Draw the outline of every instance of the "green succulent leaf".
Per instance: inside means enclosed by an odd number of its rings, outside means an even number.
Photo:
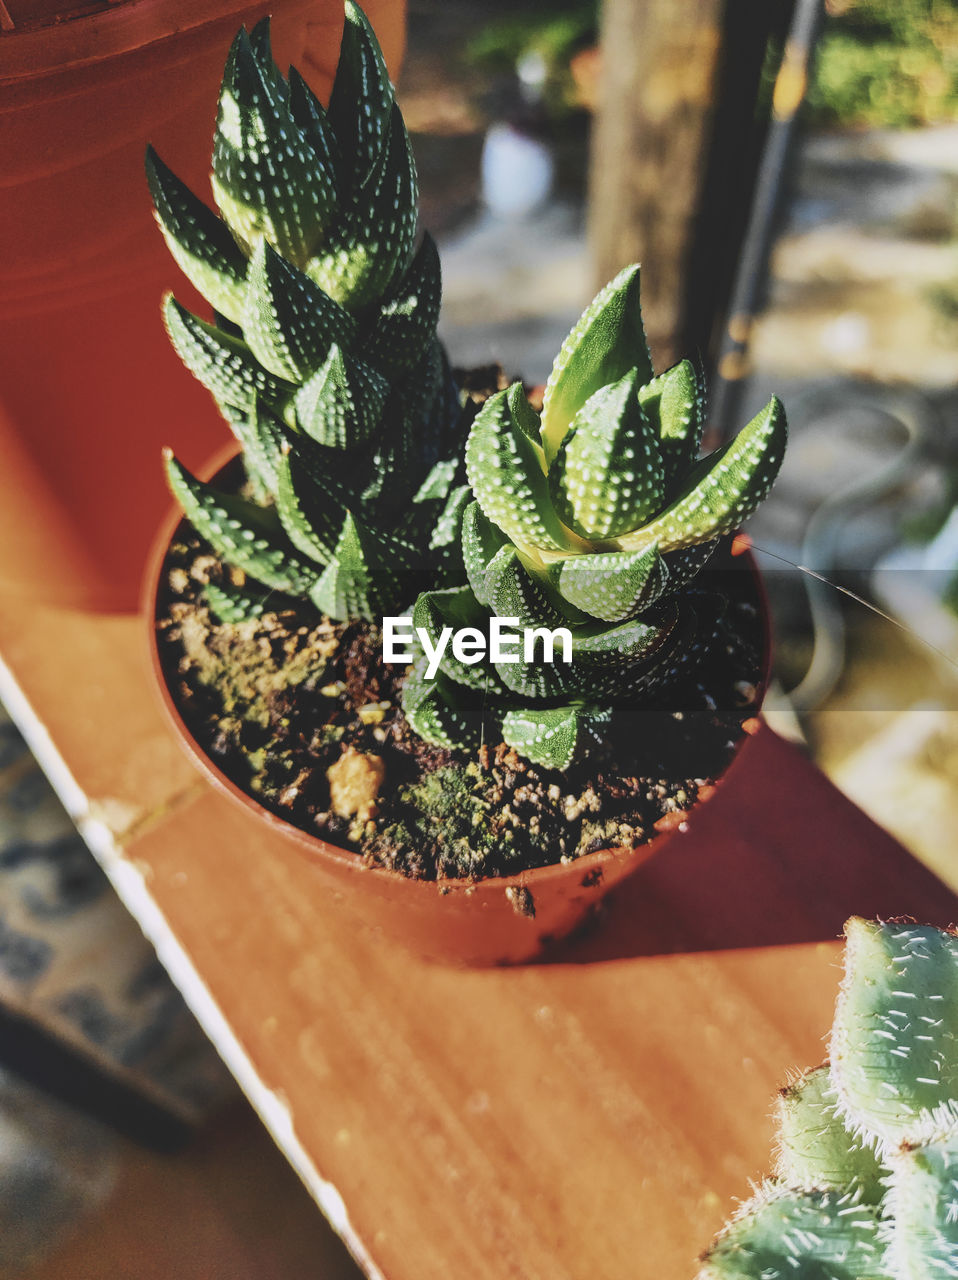
[[[550,576],[562,598],[573,606],[594,618],[610,622],[624,621],[655,602],[671,584],[669,572],[654,543],[650,548],[635,552],[609,552],[580,556],[571,556],[550,567]]]
[[[328,234],[322,252],[311,259],[306,266],[307,273],[329,295],[355,311],[364,307],[385,291],[398,273],[404,271],[411,255],[416,233],[417,217],[416,207],[417,177],[411,148],[400,109],[394,106],[386,144],[369,175],[357,189]]]
[[[781,465],[787,436],[785,415],[780,401],[776,397],[725,446],[700,462],[692,469],[681,493],[664,512],[642,528],[617,540],[621,550],[636,550],[656,542],[663,553],[708,541],[734,529],[756,508],[769,491]]]
[[[290,384],[275,377],[260,365],[245,342],[222,332],[185,309],[170,295],[165,302],[164,318],[171,342],[184,364],[221,404],[240,410],[253,411],[258,399],[269,405],[282,404],[294,390]]]
[[[209,582],[204,588],[203,593],[210,611],[220,623],[239,624],[260,618],[266,610],[266,599],[264,595],[254,596],[249,591],[234,587],[221,587]]]
[[[705,1256],[698,1280],[894,1280],[884,1266],[876,1210],[835,1191],[799,1191],[767,1185],[758,1196],[746,1204]]]
[[[800,1189],[843,1190],[855,1201],[876,1206],[881,1202],[884,1192],[881,1181],[884,1171],[873,1150],[848,1130],[838,1114],[838,1102],[828,1066],[824,1065],[808,1072],[780,1093],[778,1109],[778,1160],[776,1173],[783,1182]]]
[[[331,618],[342,620],[359,617],[373,617],[384,612],[385,583],[382,578],[381,549],[377,546],[376,537],[351,514],[347,512],[335,549],[333,558],[308,593],[314,604]]]
[[[432,681],[425,678],[425,661],[421,658],[414,666],[403,687],[403,712],[412,729],[426,742],[450,749],[476,749],[481,741],[482,721],[481,714],[474,709],[464,708],[455,685],[444,677],[441,670]]]
[[[472,627],[487,635],[488,615],[479,607],[468,587],[453,587],[421,593],[416,601],[413,611],[413,627],[425,631],[434,649],[438,645],[443,628],[450,628],[453,632]],[[457,661],[448,643],[440,662],[439,671],[456,684],[483,691],[490,685],[489,669],[483,662],[469,663]],[[426,656],[417,633],[414,645]]]
[[[163,162],[151,146],[146,152],[146,172],[157,221],[172,255],[191,283],[214,308],[237,324],[242,317],[246,288],[246,260],[226,226],[207,205],[192,193]]]
[[[346,0],[344,26],[339,60],[328,109],[328,118],[339,144],[343,167],[340,173],[347,190],[353,190],[365,182],[382,151],[389,127],[393,103],[393,92],[386,67],[374,33],[362,10],[351,0]]]
[[[522,428],[514,407],[516,396],[500,390],[486,401],[473,422],[466,448],[466,463],[469,482],[483,513],[519,546],[553,551],[571,548],[572,543],[552,508],[541,452]]]
[[[958,1129],[958,1042],[954,1030],[958,1023],[958,936],[931,928],[905,924],[878,924],[854,918],[846,926],[846,974],[837,1006],[830,1048],[832,1077],[848,1125],[876,1136],[888,1150]]]
[[[356,357],[348,357],[337,344],[332,344],[324,364],[298,390],[294,398],[297,423],[305,433],[319,444],[340,449],[353,449],[366,442],[380,424],[389,384],[383,376]]]
[[[266,406],[261,405],[254,394],[251,408],[244,410],[223,406],[223,412],[235,436],[242,446],[244,467],[260,501],[265,504],[275,492],[277,487],[279,458],[284,442],[283,428]]]
[[[935,1277],[952,1277],[958,1275],[958,1134],[920,1146],[906,1148],[890,1157],[891,1173],[885,1232],[890,1244],[888,1262],[896,1280],[931,1280]]]
[[[632,369],[618,381],[595,392],[575,416],[570,432],[565,436],[549,472],[550,487],[557,512],[564,523],[584,538],[601,540],[620,536],[647,521],[664,504],[665,478],[656,435],[647,422],[637,398],[637,371]]]
[[[326,174],[325,188],[331,192],[338,192],[338,175],[342,167],[342,158],[338,141],[329,122],[326,111],[296,68],[291,66],[289,70],[288,89],[288,104],[290,113],[304,142],[312,149],[315,165]],[[337,204],[339,199],[331,200],[330,204]]]
[[[572,610],[562,611],[544,581],[527,570],[514,546],[507,544],[502,547],[488,564],[485,574],[485,587],[493,613],[500,617],[517,617],[519,627],[568,624],[579,618]]]
[[[653,377],[653,371],[644,333],[639,296],[639,266],[633,265],[625,269],[597,295],[567,337],[554,364],[546,385],[542,414],[541,437],[547,460],[551,464],[575,416],[595,392],[618,381],[633,369],[637,369],[639,381],[645,383]]]
[[[434,339],[441,301],[441,276],[438,252],[431,236],[426,233],[415,257],[400,281],[389,290],[379,305],[369,334],[362,348],[362,357],[393,380],[417,362]]]
[[[434,524],[428,545],[434,550],[458,545],[464,511],[472,500],[472,494],[467,484],[461,484],[451,491]]]
[[[686,358],[638,390],[639,403],[659,442],[659,452],[663,462],[666,484],[670,485],[685,474],[695,461],[705,424],[704,398],[694,366]]]
[[[248,575],[270,587],[294,595],[305,595],[315,576],[314,571],[296,555],[285,536],[276,514],[234,495],[222,493],[193,476],[169,453],[166,462],[170,486],[191,524],[225,562],[244,570]]]
[[[348,347],[354,338],[356,323],[349,313],[330,298],[303,273],[286,261],[264,240],[259,240],[249,264],[247,293],[242,322],[245,340],[256,358],[271,373],[292,383],[301,383],[324,364],[331,346]]]
[[[462,525],[462,544],[463,558],[470,586],[480,604],[490,606],[492,597],[486,577],[488,568],[498,551],[509,544],[506,535],[484,515],[478,503],[474,501],[465,508]]]
[[[329,169],[317,165],[314,149],[305,141],[292,116],[270,57],[264,53],[261,39],[259,58],[244,28],[233,42],[225,70],[214,139],[212,187],[218,208],[238,241],[250,249],[264,236],[283,257],[299,265],[308,260],[337,204],[336,182]]]
[[[338,538],[345,512],[340,513],[328,503],[304,502],[301,494],[310,488],[288,443],[280,454],[275,499],[277,513],[290,542],[305,556],[323,566],[327,565],[335,557]]]
[[[558,708],[514,708],[506,711],[502,719],[503,740],[521,754],[535,763],[548,768],[563,770],[593,741],[595,727],[608,721],[609,712],[581,705],[572,705]]]

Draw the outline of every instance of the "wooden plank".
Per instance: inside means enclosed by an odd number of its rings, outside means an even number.
[[[5,622],[6,692],[19,691],[22,724],[39,741],[48,769],[74,781],[74,809],[105,867],[274,1135],[369,1273],[400,1280],[649,1276],[659,1280],[688,1280],[698,1251],[770,1157],[770,1098],[788,1071],[820,1061],[838,979],[836,935],[848,913],[912,914],[943,924],[958,912],[944,887],[840,795],[798,752],[765,730],[749,743],[739,778],[694,818],[690,832],[620,890],[599,933],[566,945],[551,963],[505,970],[459,972],[418,962],[356,929],[325,903],[306,860],[269,842],[230,801],[181,775],[168,734],[152,707],[139,620],[61,612],[32,615],[41,632],[56,624],[59,645],[44,644],[25,625]],[[149,760],[158,761],[160,778],[133,825],[103,823],[104,797],[129,797],[146,784]]]

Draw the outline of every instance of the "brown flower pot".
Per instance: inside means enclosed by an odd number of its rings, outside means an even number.
[[[241,805],[261,831],[264,855],[280,845],[307,859],[315,869],[317,892],[332,910],[348,912],[360,925],[399,943],[423,958],[461,965],[485,966],[510,964],[537,959],[549,945],[582,926],[613,888],[674,840],[694,841],[694,815],[704,798],[687,814],[670,815],[652,841],[637,848],[613,848],[507,877],[432,881],[409,878],[398,872],[366,865],[355,854],[305,832],[269,812],[238,787],[210,759],[185,724],[169,691],[157,643],[155,623],[168,548],[175,537],[190,528],[177,509],[171,514],[157,538],[145,581],[144,610],[149,624],[151,659],[161,700],[182,746],[210,783]],[[745,551],[745,568],[756,580],[763,617],[764,646],[761,693],[767,681],[770,651],[767,605],[754,559]],[[213,478],[237,452],[231,447],[207,471]],[[738,766],[738,752],[721,779]]]
[[[281,65],[296,63],[319,92],[327,96],[338,55],[344,16],[340,0],[78,0],[7,0],[0,7],[0,355],[2,409],[32,453],[119,607],[135,607],[142,563],[167,501],[157,460],[163,444],[172,444],[188,463],[201,465],[225,439],[224,427],[204,390],[182,374],[162,327],[159,299],[172,286],[188,306],[206,308],[177,272],[152,218],[142,159],[149,140],[197,193],[208,192],[209,153],[218,89],[229,44],[238,27],[272,11],[274,46]],[[405,0],[365,0],[395,77],[403,51]]]

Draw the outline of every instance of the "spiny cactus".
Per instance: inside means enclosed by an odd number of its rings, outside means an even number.
[[[829,1061],[782,1092],[779,1105],[779,1158],[775,1176],[736,1215],[705,1257],[699,1280],[928,1280],[958,1276],[958,937],[952,932],[900,923],[880,924],[853,918],[846,926],[846,970],[830,1042]]]
[[[564,769],[602,731],[616,702],[634,705],[694,662],[712,638],[716,619],[682,591],[707,560],[721,535],[735,528],[763,499],[777,474],[787,438],[784,412],[775,398],[730,444],[696,463],[703,426],[703,393],[696,371],[687,359],[655,378],[645,339],[639,301],[639,267],[625,269],[592,302],[565,341],[546,385],[541,416],[532,409],[519,383],[489,398],[473,422],[467,445],[467,475],[475,500],[465,510],[461,540],[469,585],[424,593],[415,606],[414,623],[435,641],[445,625],[487,632],[491,614],[523,627],[569,628],[573,662],[500,661],[469,665],[446,653],[433,680],[422,658],[415,664],[405,689],[404,710],[415,731],[434,744],[461,747],[477,743],[483,717],[493,721],[505,742],[537,763]]]
[[[359,7],[347,0],[342,49],[328,110],[324,110],[294,67],[286,80],[272,61],[267,21],[239,33],[229,51],[214,137],[212,187],[221,218],[196,197],[150,149],[146,167],[158,221],[177,264],[215,310],[210,324],[168,297],[164,313],[171,340],[186,365],[211,392],[241,444],[255,502],[213,490],[167,455],[169,483],[191,522],[222,558],[271,588],[311,599],[333,617],[371,616],[416,594],[406,575],[430,568],[453,542],[464,487],[457,488],[457,400],[435,331],[441,291],[438,255],[428,234],[415,253],[417,181],[409,140],[375,36]]]

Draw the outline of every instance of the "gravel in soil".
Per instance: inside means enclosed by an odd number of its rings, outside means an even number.
[[[726,566],[699,576],[706,591],[718,576],[736,588],[713,600],[718,620],[715,638],[683,689],[679,710],[675,695],[617,714],[610,739],[596,753],[561,773],[531,764],[502,742],[486,742],[476,754],[431,747],[412,733],[400,709],[404,668],[381,662],[381,631],[370,623],[337,624],[319,614],[310,604],[260,592],[259,616],[225,623],[212,610],[206,592],[245,586],[241,572],[226,568],[184,524],[170,547],[157,610],[158,644],[171,694],[190,732],[221,772],[264,806],[304,830],[376,863],[419,878],[501,876],[615,846],[637,846],[676,823],[724,770],[757,710],[763,646],[762,622],[752,575]]]

